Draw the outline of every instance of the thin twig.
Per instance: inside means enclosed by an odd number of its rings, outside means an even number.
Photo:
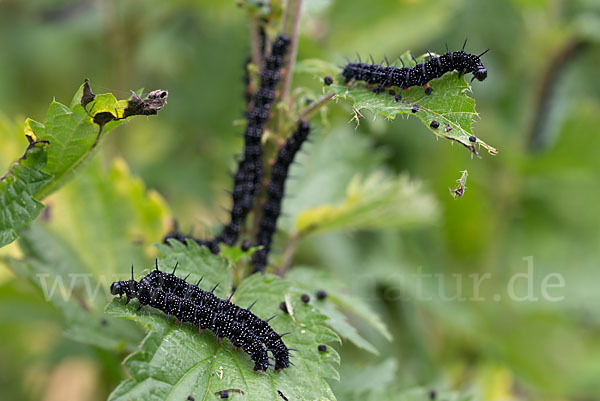
[[[293,261],[293,257],[295,253],[297,246],[298,242],[301,238],[300,233],[294,233],[290,238],[285,248],[283,255],[283,259],[281,268],[276,272],[280,277],[284,277],[286,272],[290,269]]]
[[[291,40],[289,54],[285,68],[285,74],[283,77],[281,101],[284,103],[291,101],[290,93],[293,73],[293,68],[296,60],[298,44],[299,28],[302,11],[302,4],[303,0],[295,0],[293,19],[290,35]],[[291,6],[289,0],[287,6]]]

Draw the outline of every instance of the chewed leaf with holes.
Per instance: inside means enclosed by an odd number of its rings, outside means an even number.
[[[340,75],[335,76],[334,83],[329,87],[334,91],[336,98],[351,101],[355,114],[354,118],[358,121],[362,116],[362,111],[367,110],[376,115],[381,115],[391,119],[400,114],[414,115],[418,118],[435,134],[446,139],[460,143],[477,156],[479,147],[483,147],[491,154],[498,154],[497,150],[472,134],[472,123],[474,119],[478,115],[475,109],[475,101],[467,95],[471,88],[462,75],[455,71],[428,82],[433,90],[430,95],[426,95],[424,88],[414,87],[404,90],[393,88],[401,98],[397,100],[396,96],[389,94],[387,90],[377,94],[373,92],[372,88],[361,81],[346,84],[344,78]],[[321,63],[310,63],[306,70],[314,73],[316,68],[322,68],[321,78],[332,71],[331,66],[327,67]],[[413,62],[410,53],[406,52],[401,58],[407,66]]]
[[[26,120],[24,129],[29,145],[22,157],[10,167],[8,172],[0,179],[0,247],[17,239],[17,231],[26,226],[37,217],[43,208],[40,201],[66,183],[72,177],[75,170],[84,164],[94,152],[101,137],[129,116],[156,114],[166,103],[167,91],[152,91],[144,101],[134,94],[131,99],[118,101],[112,94],[93,95],[87,79],[75,95],[69,107],[55,101],[51,103],[43,124],[30,119]]]
[[[137,300],[126,305],[124,300],[114,299],[106,308],[108,313],[135,320],[147,326],[149,331],[139,351],[129,356],[124,363],[131,376],[117,387],[110,396],[109,400],[184,400],[191,396],[196,400],[219,400],[221,392],[226,391],[231,399],[278,401],[304,399],[335,400],[334,396],[325,378],[340,378],[333,365],[339,362],[339,354],[330,346],[323,352],[318,350],[318,345],[339,341],[339,337],[324,324],[326,317],[320,314],[310,305],[302,302],[292,283],[270,275],[255,274],[242,282],[237,289],[231,301],[243,307],[247,307],[256,301],[251,310],[263,320],[276,315],[269,323],[277,333],[292,332],[283,337],[286,346],[298,350],[292,353],[291,361],[294,365],[276,372],[270,368],[264,373],[253,372],[253,364],[248,355],[232,348],[228,340],[217,341],[213,332],[206,331],[199,335],[197,328],[187,323],[180,327],[172,316],[169,320],[166,315],[147,306],[138,311]],[[205,289],[210,289],[217,279],[221,283],[214,292],[218,297],[226,297],[232,288],[226,261],[193,243],[189,243],[189,249],[180,244],[174,249],[160,246],[163,256],[160,262],[161,271],[176,261],[180,262],[176,274],[183,276],[191,273],[189,281],[205,275],[201,285]],[[290,306],[288,314],[280,310],[279,304],[285,299]]]

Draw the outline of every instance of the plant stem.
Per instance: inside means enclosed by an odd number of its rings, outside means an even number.
[[[259,73],[261,72],[263,63],[262,59],[261,40],[259,31],[260,29],[259,23],[256,18],[252,17],[250,20],[251,46],[251,56],[252,62],[258,69]]]
[[[527,147],[529,152],[538,152],[544,149],[548,144],[548,134],[550,130],[549,125],[552,103],[561,76],[565,71],[568,64],[572,62],[577,54],[589,44],[586,40],[580,39],[570,39],[554,56],[550,62],[548,70],[544,74],[537,96],[533,123],[529,135]]]
[[[280,134],[282,138],[287,138],[293,130],[299,120],[308,121],[312,115],[319,109],[330,101],[335,97],[335,93],[332,92],[323,96],[317,101],[306,107],[299,112],[298,119],[293,121],[293,123],[286,125],[278,131],[282,134]]]
[[[315,112],[334,98],[335,94],[334,91],[323,96],[300,111],[299,115],[299,119],[306,120]]]
[[[290,238],[287,244],[283,254],[283,259],[281,268],[276,272],[280,277],[284,277],[285,274],[291,267],[296,248],[299,241],[301,237],[300,233],[294,233]]]
[[[289,31],[289,14],[294,0],[287,0],[286,3],[285,7],[283,11],[282,19],[283,23],[282,30],[283,33],[288,33]]]
[[[293,72],[293,68],[295,64],[296,60],[298,44],[299,29],[300,19],[301,21],[302,0],[294,0],[294,10],[291,29],[289,33],[290,39],[291,40],[289,53],[285,67],[285,74],[283,77],[281,101],[285,103],[292,101],[290,95]],[[289,12],[289,8],[291,7],[292,0],[288,0],[286,7],[286,17]],[[288,25],[287,18],[284,22],[284,32],[287,32]]]

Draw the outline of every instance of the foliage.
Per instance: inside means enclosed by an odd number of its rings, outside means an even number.
[[[436,217],[436,205],[434,200],[429,196],[421,192],[418,184],[409,181],[407,177],[390,178],[379,172],[364,179],[356,177],[349,183],[345,200],[343,204],[338,206],[325,205],[305,210],[297,218],[297,228],[300,233],[305,235],[310,232],[350,229],[380,229],[417,226],[434,221]]]
[[[369,341],[365,339],[349,321],[348,315],[360,318],[367,324],[371,326],[390,342],[393,338],[386,325],[376,313],[360,297],[352,296],[348,288],[344,288],[338,280],[330,274],[307,268],[297,267],[286,276],[295,282],[298,287],[316,295],[318,291],[325,291],[327,295],[325,299],[316,299],[313,304],[318,310],[329,318],[326,323],[344,338],[351,342],[356,346],[377,355],[378,351]]]
[[[154,193],[147,194],[143,185],[130,174],[122,160],[115,160],[111,169],[105,173],[97,161],[92,161],[80,171],[79,179],[67,185],[53,202],[48,223],[36,223],[21,231],[19,245],[24,258],[8,258],[7,262],[17,274],[41,289],[47,301],[51,302],[61,311],[67,335],[75,340],[109,349],[133,349],[141,334],[129,324],[117,319],[107,319],[102,312],[107,300],[106,289],[116,274],[121,274],[122,263],[141,262],[146,251],[134,242],[146,242],[164,230],[162,219],[166,216],[167,210],[161,198]],[[97,247],[98,242],[104,246]]]
[[[225,262],[209,256],[215,280],[223,280],[219,295],[227,295],[227,283],[241,287],[234,300],[244,306],[258,298],[259,316],[279,315],[272,324],[295,327],[277,307],[283,297],[297,316],[319,316],[318,327],[334,331],[343,344],[327,348],[341,355],[341,365],[322,364],[331,371],[292,376],[299,369],[255,375],[245,355],[228,349],[227,341],[217,346],[213,335],[178,326],[163,315],[115,300],[108,305],[110,281],[127,277],[132,262],[138,275],[153,262],[158,250],[150,244],[161,239],[176,215],[183,229],[205,234],[225,220],[232,156],[239,151],[245,87],[241,79],[249,53],[248,28],[264,22],[269,39],[279,32],[287,14],[284,1],[242,2],[241,12],[227,2],[106,1],[89,8],[87,2],[7,1],[0,12],[0,49],[6,62],[0,66],[0,163],[7,174],[0,184],[1,242],[0,257],[0,308],[4,317],[0,334],[0,399],[66,399],[65,390],[81,390],[73,399],[94,399],[128,397],[153,390],[184,401],[191,384],[175,381],[189,359],[161,359],[179,343],[192,355],[215,356],[224,368],[237,367],[230,376],[189,376],[212,382],[193,388],[216,390],[230,378],[243,389],[271,378],[294,393],[306,378],[312,395],[323,392],[325,398],[427,400],[434,389],[439,400],[534,400],[595,399],[600,366],[597,251],[599,216],[596,205],[600,192],[597,182],[599,138],[593,128],[600,106],[597,80],[598,4],[586,0],[567,2],[558,10],[547,1],[480,2],[473,0],[414,2],[304,1],[298,57],[289,102],[275,104],[264,146],[267,162],[298,116],[312,117],[312,141],[292,169],[271,268],[286,278],[247,277],[249,250],[224,248]],[[434,93],[424,98],[422,88],[411,88],[397,104],[387,93],[374,94],[361,82],[345,85],[338,75],[345,56],[401,57],[405,49],[443,51],[445,41],[453,51],[467,36],[474,54],[491,47],[484,60],[490,76],[469,86],[456,72],[433,82]],[[20,115],[43,115],[51,98],[66,99],[85,75],[110,88],[169,87],[170,103],[159,118],[139,119],[120,128],[120,135],[104,135],[117,121],[106,123],[99,146],[91,148],[99,130],[81,112],[78,100],[67,107],[53,104],[54,116],[40,125]],[[486,149],[483,140],[502,149],[497,157],[473,158],[458,145],[451,148],[434,136],[421,134],[436,119],[447,121],[435,132],[462,144],[475,135],[477,152]],[[533,256],[532,284],[537,301],[517,302],[506,295],[507,284],[514,275],[526,272],[526,256]],[[199,251],[159,247],[163,268],[180,259],[192,267]],[[566,297],[557,303],[545,300],[539,291],[544,276],[557,273],[567,285],[548,291]],[[429,217],[417,203],[408,207],[402,195],[414,184],[421,188],[413,198],[434,201]],[[100,96],[97,111],[121,115],[125,102]],[[468,170],[468,190],[456,203],[447,193],[458,186],[458,172]],[[42,277],[50,288],[59,276],[67,288],[46,299]],[[472,276],[489,275],[478,292],[484,301],[473,301]],[[372,213],[384,210],[396,219],[360,219],[363,205]],[[302,366],[315,363],[317,354],[300,355]],[[243,398],[273,395],[271,386],[263,392],[247,392]],[[526,294],[528,282],[518,279],[516,293]],[[249,65],[250,83],[256,83],[258,66]],[[312,296],[308,307],[297,300],[301,292]],[[85,361],[91,369],[72,368],[72,360]],[[315,299],[315,290],[328,290],[327,300]],[[158,361],[175,361],[169,375]],[[325,74],[336,78],[331,87],[321,85]],[[63,298],[74,274],[72,297]],[[297,225],[308,217],[309,232]],[[218,398],[211,391],[195,398]],[[34,133],[32,146],[22,132]],[[404,217],[419,217],[410,226]],[[421,108],[413,115],[411,101]],[[253,382],[245,388],[242,376]]]
[[[354,114],[353,118],[358,124],[363,116],[360,110],[367,110],[376,115],[381,115],[389,119],[393,119],[398,115],[416,116],[431,132],[438,136],[461,144],[478,156],[477,146],[482,146],[492,155],[498,154],[497,150],[473,135],[471,125],[477,114],[475,110],[475,101],[467,95],[471,88],[463,76],[455,71],[430,82],[433,92],[428,96],[421,87],[412,87],[401,92],[401,100],[397,101],[394,97],[385,92],[377,94],[363,83],[345,84],[342,76],[338,76],[336,81],[331,86],[336,99],[350,100]],[[333,66],[317,61],[309,62],[304,71],[322,75],[335,70]],[[406,52],[399,58],[408,66],[412,61],[410,52]],[[440,124],[438,129],[431,126],[431,121],[436,121]],[[422,62],[424,56],[420,56],[417,61]],[[419,107],[416,112],[414,106]]]
[[[190,395],[197,400],[212,399],[223,391],[228,391],[233,394],[243,394],[249,400],[280,400],[281,394],[290,399],[335,399],[324,378],[340,378],[331,364],[339,362],[339,355],[332,347],[325,352],[318,352],[317,345],[339,340],[337,334],[323,325],[325,317],[300,300],[300,293],[291,288],[290,283],[273,276],[256,274],[243,281],[236,291],[232,301],[244,307],[256,301],[253,312],[264,319],[274,313],[276,317],[271,324],[277,332],[292,332],[283,338],[287,346],[295,349],[292,360],[294,365],[280,372],[274,372],[270,369],[264,374],[254,373],[247,357],[234,349],[226,342],[218,342],[212,334],[199,335],[193,326],[180,329],[164,316],[153,311],[136,311],[137,307],[133,302],[126,306],[123,301],[116,299],[106,308],[109,313],[133,319],[146,325],[150,330],[139,351],[128,357],[124,364],[133,378],[123,382],[113,393],[109,399],[114,400],[185,399]],[[231,282],[227,266],[220,258],[211,254],[208,249],[190,241],[187,246],[172,240],[171,247],[161,246],[163,271],[177,261],[180,266],[177,271],[194,282],[204,276],[203,284],[207,289],[218,283],[216,295],[226,298]],[[284,298],[293,306],[286,315],[277,308]]]
[[[357,368],[348,375],[350,379],[348,385],[343,388],[335,388],[342,395],[344,400],[379,400],[383,399],[397,401],[420,401],[436,399],[454,401],[470,401],[472,397],[449,391],[437,391],[433,388],[429,389],[421,388],[401,389],[397,384],[396,376],[398,372],[398,363],[394,358],[389,358],[380,363],[371,365],[364,369]]]
[[[74,173],[95,151],[97,145],[102,136],[125,120],[124,112],[130,102],[118,101],[112,94],[92,95],[87,79],[76,93],[69,107],[55,101],[51,103],[43,124],[30,119],[25,121],[25,134],[30,144],[21,158],[11,166],[0,182],[0,204],[2,212],[0,219],[0,247],[17,239],[17,230],[24,228],[34,220],[43,209],[41,200],[62,186],[72,177]],[[99,123],[99,116],[108,115],[108,119]],[[81,100],[87,88],[90,98]]]
[[[43,204],[34,198],[34,194],[50,182],[52,175],[39,170],[46,164],[48,143],[33,140],[25,153],[9,170],[0,183],[1,199],[0,203],[2,208],[0,223],[0,245],[5,245],[13,241],[17,238],[16,230],[23,228],[30,222],[37,217],[43,208]]]

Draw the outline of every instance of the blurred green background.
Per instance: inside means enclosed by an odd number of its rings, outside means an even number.
[[[594,0],[553,1],[549,0],[346,1],[306,0],[297,60],[316,58],[339,64],[356,53],[393,59],[408,49],[419,55],[427,48],[442,54],[446,42],[453,51],[468,37],[467,50],[476,53],[492,48],[483,58],[490,75],[485,81],[472,83],[480,119],[473,125],[476,135],[500,150],[499,155],[474,158],[463,148],[435,138],[415,119],[388,121],[367,117],[356,130],[348,106],[330,104],[327,119],[315,118],[314,141],[289,191],[295,195],[284,206],[289,215],[283,225],[289,228],[298,212],[308,205],[340,202],[351,176],[383,166],[421,181],[438,202],[439,214],[434,223],[403,231],[336,233],[311,237],[300,243],[295,263],[329,270],[371,304],[385,319],[395,339],[391,343],[364,327],[360,328],[381,353],[376,357],[347,344],[342,345],[341,383],[331,383],[340,400],[351,398],[358,377],[372,377],[374,389],[385,371],[401,389],[418,386],[461,390],[479,400],[594,400],[600,395],[600,278],[599,145],[600,84],[597,67],[600,63],[600,3]],[[67,104],[85,78],[90,78],[95,92],[112,92],[123,99],[130,89],[169,89],[169,103],[157,118],[134,120],[106,138],[100,156],[106,164],[116,156],[124,158],[133,173],[163,196],[184,229],[206,234],[228,217],[224,209],[235,155],[240,152],[244,104],[243,65],[249,54],[247,14],[232,1],[1,0],[0,5],[0,122],[2,171],[21,154],[26,142],[10,145],[3,135],[20,128],[26,116],[41,121],[52,98]],[[34,286],[16,278],[7,267],[0,264],[0,399],[104,399],[121,379],[120,355],[66,339],[59,316]],[[473,292],[471,274],[491,274],[479,291],[485,301],[416,300],[414,273],[444,274],[448,297],[456,292],[454,274],[463,278],[463,295],[469,299]],[[507,297],[507,285],[515,273],[527,273],[529,256],[533,261],[533,287],[537,302],[518,302]],[[543,298],[539,288],[546,274],[560,273],[566,286],[550,290],[551,295],[565,298],[555,303]],[[314,98],[321,93],[321,84],[310,74],[296,74],[293,84],[307,86],[306,96]],[[456,202],[447,193],[464,168],[469,170],[466,195]],[[17,245],[3,249],[1,254],[19,254]],[[518,295],[526,292],[524,280],[519,280]],[[436,294],[438,282],[431,279],[427,283]]]

